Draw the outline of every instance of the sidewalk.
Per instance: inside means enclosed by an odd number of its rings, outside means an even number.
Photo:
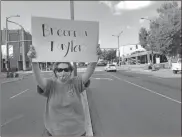
[[[31,75],[32,73],[32,71],[28,71],[22,72],[24,71],[20,72],[16,72],[19,74],[19,77],[15,78],[9,78],[5,77],[8,75],[6,73],[2,72],[0,74],[0,83],[2,84],[16,81],[21,80],[27,76]]]
[[[181,78],[181,74],[180,73],[176,74],[173,74],[172,70],[170,69],[160,69],[156,71],[146,70],[145,67],[147,65],[135,65],[137,66],[133,65],[124,65],[120,67],[118,67],[118,70],[123,70],[130,71],[138,73],[152,75],[156,77],[165,78]]]
[[[20,80],[21,80],[27,76],[32,75],[33,72],[31,71],[18,71],[17,74],[18,72],[19,76],[18,78],[6,78],[6,73],[2,72],[0,74],[0,83],[6,83],[15,81]],[[77,72],[85,72],[87,68],[79,68],[78,67]],[[101,67],[99,68],[100,67],[96,68],[95,72],[96,71],[103,71],[105,70]],[[52,70],[48,71],[40,71],[43,73],[52,73]]]
[[[149,74],[152,74],[154,76],[164,78],[181,78],[181,73],[175,74],[172,73],[174,72],[170,69],[161,69],[157,71],[153,71]]]

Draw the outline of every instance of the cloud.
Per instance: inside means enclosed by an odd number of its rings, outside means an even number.
[[[110,1],[99,1],[100,4],[104,4],[110,8],[113,8],[112,2]]]
[[[151,5],[153,3],[150,1],[120,1],[116,6],[115,4],[115,9],[118,10],[135,10],[145,8]]]
[[[109,7],[113,14],[114,15],[121,15],[122,11],[125,10],[137,10],[148,7],[149,6],[154,2],[150,1],[121,1],[118,3],[114,5],[115,4],[111,1],[99,1],[100,4],[104,4],[108,7]]]

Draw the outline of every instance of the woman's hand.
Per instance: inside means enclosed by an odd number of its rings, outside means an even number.
[[[41,72],[39,67],[39,63],[37,62],[32,62],[32,68],[34,75],[39,87],[42,89],[46,89],[45,88],[47,84],[47,80],[41,76]],[[27,54],[28,58],[31,60],[34,58],[36,58],[36,53],[35,49],[33,45],[30,45],[30,48],[28,53]]]
[[[36,53],[35,49],[33,45],[30,45],[30,48],[28,53],[27,54],[27,55],[30,60],[34,58],[36,58]]]

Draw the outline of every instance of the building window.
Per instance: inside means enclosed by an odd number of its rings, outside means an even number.
[[[129,49],[132,50],[132,48]]]

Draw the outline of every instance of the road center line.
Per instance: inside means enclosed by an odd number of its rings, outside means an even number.
[[[93,76],[96,75],[95,76],[99,75],[103,76],[104,75],[105,77],[106,74],[93,74]]]
[[[107,74],[110,75],[118,79],[126,82],[133,85],[148,91],[152,93],[154,93],[158,95],[168,99],[174,102],[181,104],[181,102],[177,100],[176,100],[164,95],[154,91],[141,86],[131,82],[117,77],[111,74]]]
[[[23,91],[9,98],[12,99],[18,96],[18,95],[22,95],[21,94],[28,91],[30,89],[27,89]]]
[[[18,115],[20,116],[17,116],[6,121],[5,123],[1,124],[1,128],[2,127],[10,123],[23,117],[25,116],[21,115]]]
[[[114,79],[108,78],[99,78],[91,77],[92,79],[103,80],[108,80],[112,81]]]
[[[155,78],[158,79],[165,79],[160,77],[154,76],[150,76],[152,75],[148,76],[149,77]]]

